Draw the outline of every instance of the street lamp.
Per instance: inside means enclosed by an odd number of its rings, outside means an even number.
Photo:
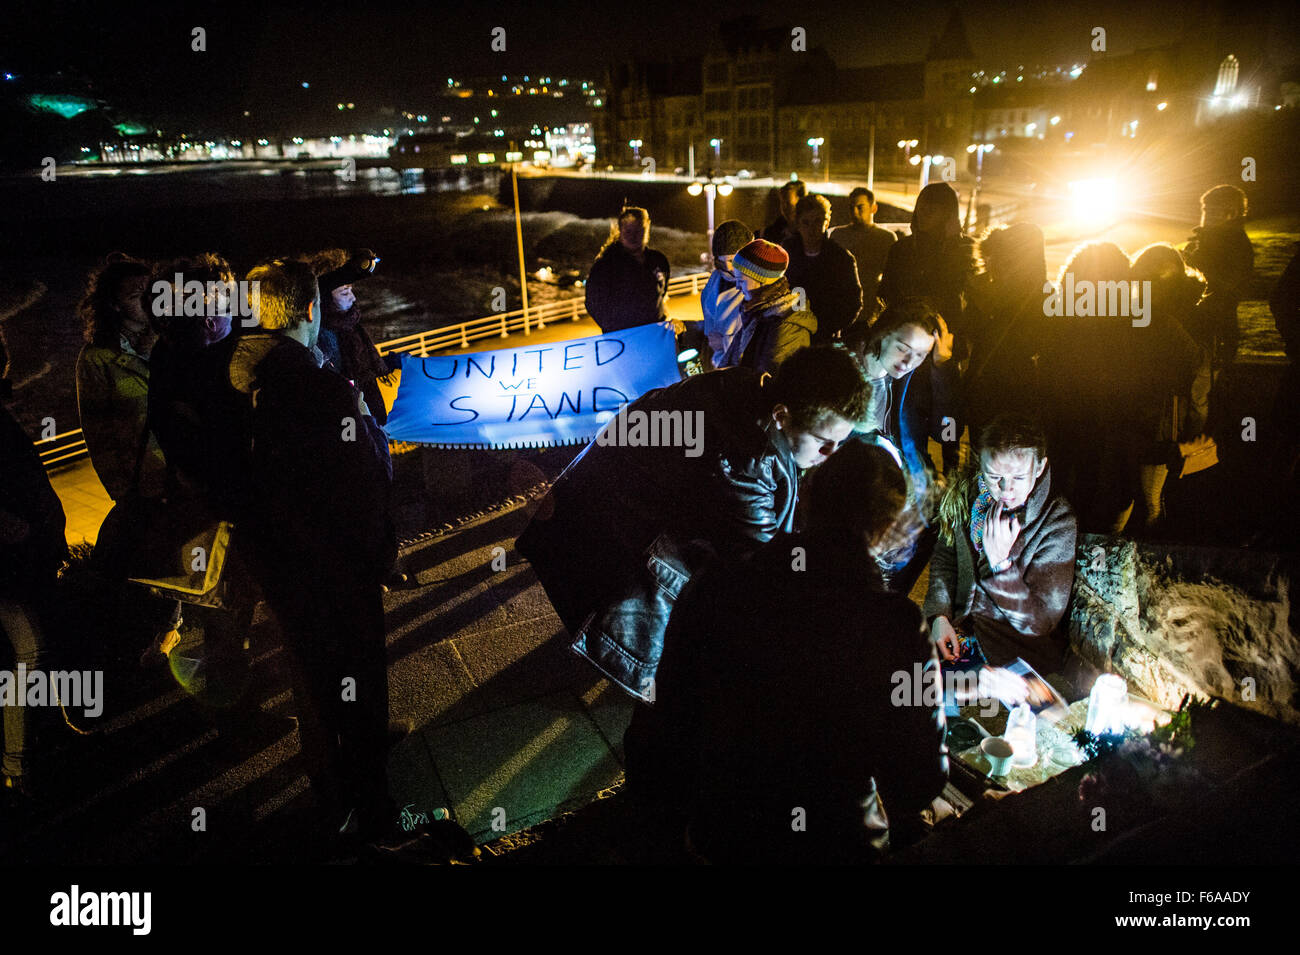
[[[824,137],[817,137],[807,139],[807,145],[812,148],[813,152],[812,161],[814,169],[820,168],[820,148],[825,142]]]
[[[712,170],[709,170],[704,181],[696,180],[687,187],[688,194],[694,196],[705,195],[707,202],[708,227],[707,236],[710,248],[714,231],[715,215],[714,203],[717,196],[729,196],[733,190],[732,184],[724,180],[715,180]]]
[[[634,150],[634,163],[639,165],[640,161],[639,151],[643,144],[643,140],[639,139],[628,140],[628,145]]]
[[[720,162],[720,148],[724,140],[720,138],[711,138],[708,144],[714,149],[715,157],[715,162]]]
[[[905,163],[914,165],[918,162],[911,157],[910,150],[918,145],[919,141],[915,139],[903,140],[898,141],[897,146],[905,151]]]
[[[969,200],[965,223],[965,230],[970,231],[972,211],[982,185],[982,169],[983,155],[995,148],[993,144],[987,143],[975,143],[967,146],[967,152],[976,155],[977,165],[976,181]]]

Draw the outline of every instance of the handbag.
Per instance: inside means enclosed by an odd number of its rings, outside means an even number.
[[[213,517],[199,494],[183,490],[169,467],[167,496],[150,498],[139,494],[139,483],[151,429],[146,421],[138,452],[131,494],[114,510],[122,512],[114,519],[126,522],[134,539],[140,543],[133,553],[128,581],[142,586],[155,597],[222,608],[221,592],[218,588],[230,546],[233,524]]]

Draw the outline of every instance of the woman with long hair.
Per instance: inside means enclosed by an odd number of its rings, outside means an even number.
[[[953,388],[957,368],[952,360],[953,337],[942,317],[925,299],[912,298],[890,305],[871,326],[856,325],[849,330],[845,344],[857,355],[872,389],[871,405],[858,437],[872,443],[884,443],[894,449],[909,483],[909,511],[917,531],[910,542],[881,559],[888,587],[897,592],[908,592],[928,560],[934,540],[933,505],[941,480],[928,453],[928,440],[953,437]],[[931,373],[918,383],[915,373],[925,365]]]
[[[83,323],[86,342],[75,365],[79,417],[91,463],[114,504],[98,531],[93,564],[105,585],[106,599],[116,606],[109,618],[129,617],[129,627],[147,632],[152,639],[141,662],[159,662],[180,642],[181,604],[128,592],[126,581],[136,554],[149,545],[138,538],[139,527],[131,517],[136,501],[159,497],[166,489],[166,462],[147,422],[151,354],[158,337],[147,306],[150,265],[121,255],[90,273],[78,311]]]

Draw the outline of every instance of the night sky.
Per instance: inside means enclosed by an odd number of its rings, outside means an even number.
[[[921,59],[931,36],[941,30],[950,5],[897,0],[884,5],[836,0],[783,3],[752,0],[732,8],[671,0],[650,3],[496,2],[377,4],[176,3],[159,6],[48,0],[10,6],[0,39],[0,69],[21,73],[48,73],[68,68],[95,80],[100,95],[123,107],[216,118],[245,109],[280,111],[341,99],[368,106],[418,106],[451,76],[524,73],[598,77],[606,62],[637,56],[701,53],[718,40],[718,23],[740,10],[762,25],[799,24],[808,30],[809,46],[824,45],[842,67]],[[1258,16],[1288,16],[1295,27],[1295,13],[1284,2],[1229,5],[1193,0],[1136,3],[1105,0],[1036,4],[988,1],[961,3],[971,44],[982,67],[1087,59],[1092,27],[1106,26],[1111,54],[1171,42],[1217,6]],[[207,53],[191,52],[190,30],[197,25],[207,29]],[[498,25],[507,30],[507,52],[491,52],[491,30]],[[1295,31],[1281,27],[1273,33],[1285,44]]]

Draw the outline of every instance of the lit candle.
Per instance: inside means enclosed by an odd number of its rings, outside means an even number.
[[[1004,738],[1012,745],[1014,752],[1012,765],[1020,768],[1031,767],[1036,764],[1036,717],[1027,703],[1020,703],[1009,716]]]
[[[1125,681],[1115,674],[1102,674],[1097,678],[1090,693],[1088,712],[1085,727],[1088,732],[1097,735],[1124,732],[1124,709],[1127,702],[1127,689]]]

